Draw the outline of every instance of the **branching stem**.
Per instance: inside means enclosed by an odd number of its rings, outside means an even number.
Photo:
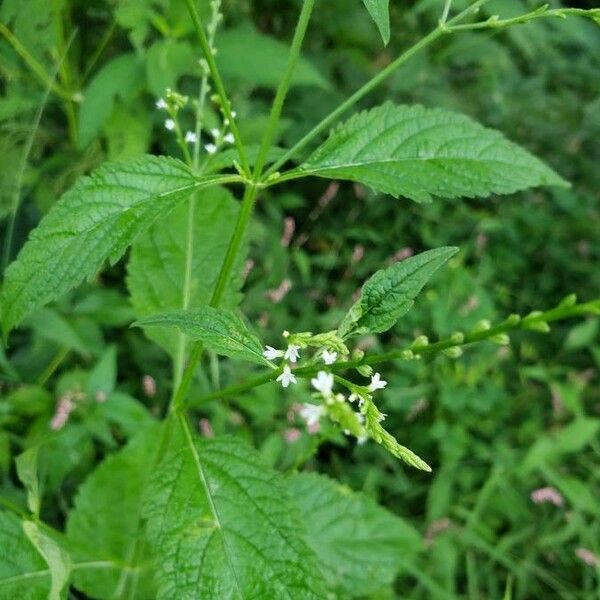
[[[325,369],[335,373],[357,368],[363,366],[374,366],[382,363],[400,359],[405,361],[408,351],[417,356],[425,356],[434,355],[454,347],[462,347],[494,338],[512,331],[534,329],[537,324],[559,321],[579,316],[600,314],[600,300],[596,301],[572,306],[558,307],[522,319],[515,316],[511,316],[501,323],[488,329],[471,333],[465,335],[463,340],[459,342],[452,336],[448,338],[431,344],[411,345],[409,347],[364,357],[360,359],[334,363]],[[190,406],[197,407],[218,399],[230,397],[245,392],[262,385],[275,381],[282,371],[281,367],[276,370],[270,370],[243,383],[225,388],[203,396],[192,402]],[[297,377],[306,378],[311,378],[320,370],[325,370],[324,365],[316,366],[297,367],[293,372]]]

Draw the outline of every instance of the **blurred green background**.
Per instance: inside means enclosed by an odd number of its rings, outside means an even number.
[[[362,342],[369,349],[391,349],[423,332],[433,338],[471,327],[479,320],[551,307],[572,291],[585,301],[600,293],[600,29],[592,21],[574,19],[541,21],[506,31],[456,34],[419,53],[362,104],[367,107],[386,100],[443,107],[467,114],[527,148],[572,182],[572,189],[547,189],[483,200],[440,200],[426,206],[382,196],[360,186],[305,180],[263,193],[251,231],[242,308],[268,343],[278,344],[283,330],[324,332],[336,325],[363,281],[382,265],[428,248],[456,244],[462,251],[435,277],[414,308],[388,335]],[[380,397],[388,428],[434,467],[433,476],[409,470],[375,444],[356,446],[331,427],[312,437],[299,425],[289,407],[307,400],[307,389],[299,386],[283,394],[279,386],[268,386],[198,411],[203,428],[247,437],[278,468],[322,471],[380,501],[416,532],[394,586],[371,594],[371,598],[502,598],[508,586],[515,598],[600,598],[600,350],[597,319],[557,324],[549,334],[518,333],[509,347],[482,345],[468,349],[463,357],[388,364],[381,371],[390,384]],[[107,160],[124,160],[147,152],[178,155],[179,150],[154,104],[168,86],[195,97],[200,71],[191,25],[182,0],[4,0],[0,6],[0,235],[3,267],[14,257],[34,225],[76,178]],[[0,495],[22,502],[10,458],[29,441],[44,437],[45,519],[60,528],[77,486],[101,459],[134,433],[140,422],[162,414],[171,389],[168,356],[132,329],[123,260],[56,304],[37,312],[11,339],[11,346],[0,357]],[[391,0],[392,40],[385,49],[360,0],[319,0],[278,136],[278,145],[288,147],[360,85],[435,26],[444,2]],[[231,93],[244,139],[257,144],[265,127],[272,94],[282,70],[282,45],[290,39],[301,2],[290,0],[224,1],[225,22],[217,38],[217,59]],[[57,399],[68,389],[90,394],[108,383],[117,401],[82,409],[59,433],[46,435]],[[193,394],[241,380],[246,374],[238,364],[207,362]],[[483,11],[509,18],[537,6],[521,0],[492,0]],[[556,490],[555,502],[533,502],[532,492],[549,486]],[[193,113],[189,108],[181,117],[191,128]],[[593,8],[593,1],[567,4]]]

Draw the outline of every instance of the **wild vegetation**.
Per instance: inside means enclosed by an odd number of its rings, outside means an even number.
[[[408,4],[392,0],[108,0],[4,1],[0,7],[0,126],[2,278],[0,313],[4,344],[0,350],[0,599],[36,598],[265,598],[596,598],[600,593],[600,432],[599,259],[600,10],[591,3],[542,5],[520,0],[422,0]]]

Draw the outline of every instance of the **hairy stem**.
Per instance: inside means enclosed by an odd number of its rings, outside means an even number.
[[[305,36],[312,11],[314,7],[315,0],[304,0],[293,38],[285,73],[278,87],[272,106],[266,131],[263,137],[261,145],[254,169],[254,180],[258,181],[262,173],[268,151],[273,141],[285,100],[298,59],[300,55],[300,50]]]
[[[600,299],[596,301],[572,306],[560,306],[522,319],[516,316],[511,316],[503,322],[491,328],[466,334],[460,342],[453,336],[431,344],[411,345],[409,347],[364,357],[359,360],[352,360],[344,362],[338,362],[326,367],[327,370],[335,373],[363,366],[372,366],[399,359],[406,360],[407,352],[411,352],[416,356],[424,356],[433,355],[448,349],[462,347],[475,343],[487,340],[512,331],[535,329],[535,325],[559,321],[580,316],[600,314]],[[228,397],[245,392],[259,386],[275,381],[282,371],[280,368],[275,370],[271,370],[255,377],[243,383],[225,388],[203,396],[191,403],[194,407],[202,405],[214,400]],[[311,378],[319,371],[325,369],[324,365],[312,366],[294,368],[294,375],[304,378]]]

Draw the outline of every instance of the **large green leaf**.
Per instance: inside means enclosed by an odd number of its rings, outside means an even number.
[[[188,600],[230,598],[249,600],[278,599],[322,599],[326,597],[321,574],[313,553],[303,541],[303,531],[295,511],[286,494],[280,475],[265,465],[254,450],[238,439],[225,437],[221,438],[189,440],[183,447],[173,449],[156,472],[148,496],[148,504],[144,514],[148,520],[148,536],[157,555],[156,576],[159,588],[158,598]]]
[[[9,513],[0,511],[0,600],[40,600],[48,598],[52,586],[50,570],[47,564],[26,536],[19,518]]]
[[[389,0],[363,0],[363,2],[368,11],[378,28],[385,45],[387,45],[390,39],[390,28],[389,5]]]
[[[150,573],[147,569],[148,549],[143,538],[141,515],[143,497],[153,471],[153,466],[160,442],[159,426],[149,426],[123,449],[104,460],[81,486],[75,500],[75,504],[68,517],[66,532],[73,558],[82,563],[103,564],[103,568],[76,569],[73,578],[74,584],[78,589],[95,598],[125,597],[126,592],[132,595],[126,597],[153,598],[153,591]]]
[[[287,478],[287,488],[296,505],[300,508],[307,530],[307,541],[316,554],[320,565],[330,586],[341,593],[341,597],[370,596],[393,582],[403,562],[409,562],[420,549],[422,543],[420,534],[401,519],[379,506],[372,500],[320,475],[303,473]]]
[[[427,251],[394,264],[377,272],[364,283],[360,297],[347,314],[338,329],[340,336],[344,337],[372,332],[380,333],[388,330],[405,314],[411,309],[418,294],[437,269],[459,250],[452,247],[444,247]]]
[[[193,191],[223,180],[219,177],[196,178],[181,161],[164,157],[145,156],[137,160],[122,164],[106,164],[82,179],[58,201],[33,232],[17,258],[7,269],[2,298],[2,324],[6,335],[26,315],[35,309],[59,297],[84,279],[96,273],[107,258],[115,262],[139,233],[147,228],[161,214],[165,214]]]
[[[487,197],[492,193],[507,194],[531,187],[543,185],[568,185],[565,181],[539,160],[518,146],[505,139],[501,133],[485,128],[465,116],[439,109],[427,109],[420,106],[400,106],[387,103],[374,109],[359,113],[333,131],[328,139],[299,167],[289,174],[288,178],[311,174],[323,177],[356,181],[397,197],[404,196],[418,202],[429,201],[432,196],[447,197]]]
[[[265,365],[270,363],[262,356],[263,349],[259,339],[248,328],[242,319],[232,311],[205,306],[194,309],[166,312],[144,318],[135,324],[147,327],[159,327],[176,328],[195,341],[201,341],[208,347],[218,354],[232,358],[236,358]]]
[[[231,238],[239,210],[239,205],[225,188],[215,187],[194,195],[193,206],[183,203],[177,207],[167,216],[158,220],[144,233],[134,241],[129,262],[127,282],[135,312],[138,318],[181,308],[196,308],[209,303]],[[242,280],[241,275],[246,252],[246,244],[239,253],[221,303],[223,308],[234,308],[239,303]],[[154,328],[145,330],[148,335],[174,356],[178,334],[173,330]],[[191,278],[186,301],[184,301],[185,291],[186,257],[188,253],[191,258],[189,271]]]

